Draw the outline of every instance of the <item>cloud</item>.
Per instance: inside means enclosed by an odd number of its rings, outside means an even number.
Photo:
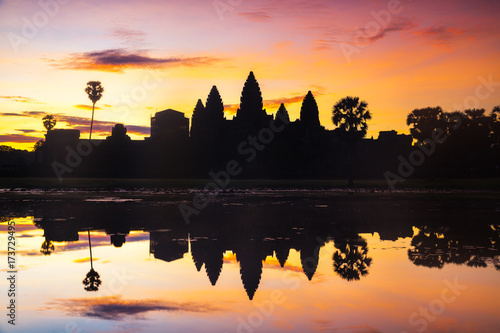
[[[78,104],[77,105],[73,105],[74,107],[78,109],[91,111],[92,109],[92,105]],[[102,108],[97,106],[95,106],[94,110],[102,110]]]
[[[32,129],[15,129],[15,131],[17,131],[25,133],[32,133],[39,132],[39,131]]]
[[[121,321],[131,317],[134,319],[144,319],[144,315],[150,312],[162,311],[173,312],[209,312],[221,310],[210,304],[206,304],[190,302],[179,302],[149,299],[133,300],[127,300],[122,298],[122,296],[105,296],[97,298],[57,299],[46,303],[45,307],[39,310],[49,310],[56,309],[70,314],[68,315],[103,319],[108,320]]]
[[[270,109],[278,109],[281,104],[291,104],[295,103],[302,102],[305,96],[305,94],[301,95],[289,97],[283,97],[275,99],[267,100],[264,101],[264,107]]]
[[[373,25],[381,28],[373,31],[363,29],[347,30],[339,28],[332,28],[327,31],[324,38],[315,40],[316,47],[314,48],[318,50],[326,49],[330,49],[332,43],[356,45],[357,46],[365,46],[376,42],[385,38],[391,33],[408,31],[414,29],[417,25],[408,19],[404,18],[398,18],[390,22],[387,26],[383,27],[379,25]]]
[[[0,116],[6,116],[25,117],[34,117],[32,118],[42,117],[46,115],[47,113],[43,111],[22,111],[21,113],[17,113],[7,112],[0,113]]]
[[[224,113],[228,115],[232,115],[236,114],[240,104],[225,104],[224,107]]]
[[[45,104],[45,103],[37,101],[37,100],[27,97],[21,96],[0,96],[0,98],[10,100],[16,102],[26,103],[37,104]]]
[[[70,116],[56,115],[56,119],[60,122],[66,123],[70,128],[79,130],[83,133],[87,133],[90,127],[91,119],[82,117],[74,116]],[[94,120],[93,127],[93,133],[110,134],[112,127],[116,125],[116,122]],[[127,129],[127,134],[146,135],[150,135],[150,127],[145,126],[131,125],[124,125]]]
[[[4,143],[8,142],[15,143],[34,143],[44,138],[40,137],[36,137],[27,135],[19,134],[1,134],[0,137],[0,143]]]
[[[263,11],[257,11],[255,12],[246,12],[238,13],[238,15],[243,17],[252,22],[265,22],[271,19],[271,16],[267,13]]]
[[[418,30],[414,32],[415,35],[423,38],[427,41],[435,45],[441,45],[448,44],[455,40],[465,37],[465,31],[457,28],[449,27],[442,25],[433,25],[435,26],[428,27],[421,30]]]
[[[88,133],[90,126],[91,118],[75,116],[71,116],[60,114],[52,114],[58,122],[58,129],[61,123],[66,123],[69,128],[79,130],[83,133]],[[93,133],[107,134],[110,135],[112,127],[116,125],[116,122],[108,121],[100,121],[94,119],[93,129]],[[21,117],[40,118],[48,114],[48,113],[41,111],[24,111],[20,113],[0,113],[0,116],[14,116]],[[146,126],[132,125],[125,125],[128,134],[145,135],[150,135],[150,127]],[[23,136],[19,134],[7,135],[10,136],[16,135],[20,138],[30,138],[27,136]],[[19,142],[17,141],[3,141],[6,142]],[[21,142],[32,142],[30,141],[18,141]],[[37,140],[42,138],[36,138]]]
[[[91,120],[91,118],[82,117],[76,116],[69,116],[56,114],[55,116],[58,122],[66,123],[70,128],[80,130],[83,134],[89,131]],[[111,134],[112,127],[116,125],[116,122],[108,121],[100,121],[94,119],[93,128],[93,132],[98,133]],[[150,133],[150,128],[146,126],[129,125],[125,125],[128,134],[146,135]]]
[[[85,263],[90,262],[90,257],[85,257],[87,258],[81,258],[73,260],[74,263]],[[100,259],[98,258],[94,258],[93,256],[92,260],[94,261],[98,261]]]
[[[408,20],[401,20],[398,22],[392,22],[386,27],[382,29],[377,33],[373,35],[369,35],[365,32],[366,36],[360,39],[361,43],[365,44],[367,43],[363,43],[363,40],[367,42],[368,43],[373,43],[386,37],[388,33],[404,31],[410,30],[414,28],[415,24]]]
[[[109,35],[110,37],[119,41],[123,44],[133,45],[136,46],[145,44],[147,34],[143,31],[135,30],[124,28],[115,28]]]
[[[144,126],[128,125],[127,127],[126,125],[127,130],[127,134],[128,133],[139,135],[150,135],[151,132],[150,127]]]
[[[333,324],[326,321],[324,322],[318,322],[317,320],[316,324],[318,330],[324,332],[348,333],[381,333],[381,331],[373,327],[366,325],[362,325],[347,327],[343,327],[331,328],[327,326],[331,325]]]
[[[68,242],[64,244],[55,243],[56,249],[57,252],[61,251],[62,252],[74,251],[83,250],[88,250],[88,239],[85,235],[77,241]],[[92,243],[92,247],[109,246],[110,244],[110,235],[91,235]],[[149,241],[149,233],[142,233],[144,234],[126,235],[126,243],[140,242],[145,241]],[[105,261],[101,262],[105,264]]]
[[[156,69],[170,67],[177,67],[184,66],[191,67],[208,65],[221,60],[220,59],[211,57],[183,57],[157,58],[148,56],[146,50],[138,50],[130,51],[123,49],[114,49],[72,54],[67,58],[58,60],[48,59],[52,66],[59,69],[84,70],[91,70],[109,72],[122,73],[127,69]]]

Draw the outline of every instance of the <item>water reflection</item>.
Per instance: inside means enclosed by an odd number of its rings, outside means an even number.
[[[122,248],[131,232],[141,231],[149,235],[149,251],[155,258],[168,263],[184,258],[189,252],[197,272],[204,271],[210,284],[216,286],[224,268],[225,256],[230,250],[238,264],[242,285],[249,299],[253,299],[261,282],[265,260],[269,257],[274,257],[281,268],[285,268],[290,252],[295,249],[300,255],[301,271],[309,281],[313,280],[318,267],[321,248],[332,241],[335,249],[331,256],[332,272],[345,281],[358,281],[368,276],[373,262],[367,242],[360,234],[378,233],[381,240],[395,241],[399,238],[411,237],[411,247],[408,251],[408,258],[414,265],[440,269],[447,264],[464,264],[470,267],[479,268],[491,265],[500,270],[499,250],[500,242],[500,229],[498,225],[490,225],[496,214],[493,210],[487,216],[481,208],[481,219],[472,225],[468,219],[461,220],[459,211],[453,218],[444,218],[440,211],[421,208],[417,214],[408,201],[394,202],[381,201],[375,202],[349,198],[336,198],[325,205],[323,198],[305,199],[298,197],[278,202],[275,197],[272,205],[261,199],[246,205],[228,204],[223,201],[215,204],[198,216],[188,226],[180,217],[176,206],[153,203],[100,203],[77,200],[70,202],[41,201],[29,202],[10,202],[8,208],[4,208],[5,216],[33,214],[35,226],[44,230],[44,239],[40,252],[47,256],[57,250],[53,243],[65,242],[69,244],[79,241],[79,233],[87,233],[90,258],[90,270],[83,281],[85,291],[97,291],[102,282],[99,274],[93,267],[91,231],[105,232],[114,248]],[[417,202],[415,205],[424,206],[428,203]],[[418,225],[415,220],[427,222]]]
[[[356,280],[360,280],[361,277],[368,275],[368,270],[372,262],[372,258],[368,257],[368,248],[366,240],[363,238],[358,236],[355,238],[350,238],[337,239],[335,246],[338,250],[333,255],[333,270],[341,277],[349,281]]]
[[[55,249],[53,242],[49,239],[45,239],[42,244],[41,247],[40,252],[45,255],[50,255]]]
[[[100,278],[100,275],[94,270],[93,266],[93,262],[92,249],[91,240],[90,229],[87,229],[88,238],[90,255],[90,262],[91,268],[89,272],[87,273],[85,279],[81,282],[83,283],[85,287],[83,288],[87,291],[98,291],[99,287],[100,286],[102,282]]]
[[[202,226],[180,227],[167,230],[149,231],[150,252],[155,258],[168,263],[181,259],[190,252],[194,266],[198,272],[204,271],[211,285],[215,286],[222,272],[224,264],[224,254],[231,251],[239,265],[242,285],[251,301],[254,297],[262,278],[263,264],[267,257],[275,257],[281,268],[286,266],[289,254],[292,249],[300,254],[301,270],[310,282],[313,278],[318,266],[320,249],[332,240],[336,250],[332,256],[332,269],[339,277],[348,281],[357,281],[368,275],[373,260],[370,256],[366,240],[358,234],[354,225],[337,224],[318,224],[313,227],[293,227],[283,228],[279,231],[271,229],[261,229],[250,232],[246,229],[231,228],[214,231]],[[448,263],[461,264],[478,268],[492,264],[499,270],[499,227],[491,225],[477,225],[472,228],[460,228],[425,226],[416,227],[411,243],[412,248],[408,250],[408,257],[415,265],[433,268],[441,268]],[[46,223],[42,221],[36,224],[44,230],[45,236],[58,234],[57,241],[73,242],[79,239],[75,236],[85,228],[67,224],[63,229],[60,223]],[[93,268],[90,228],[87,228],[91,268],[83,282],[87,291],[97,291],[101,283],[100,276]],[[123,227],[121,233],[117,234],[113,228],[105,229],[114,247],[120,247],[127,241]],[[49,248],[43,254],[50,254],[54,249],[51,238],[46,238],[41,248]],[[390,232],[381,226],[370,231],[382,234]]]
[[[493,264],[498,271],[500,268],[500,263],[498,253],[500,249],[500,234],[498,225],[477,224],[469,227],[439,226],[419,226],[418,231],[413,237],[411,242],[412,248],[408,250],[408,258],[416,265],[437,268],[441,268],[446,264],[452,263],[476,268],[487,267],[489,263]]]

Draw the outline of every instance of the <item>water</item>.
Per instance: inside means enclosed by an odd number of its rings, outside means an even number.
[[[16,326],[9,325],[5,314],[0,324],[1,331],[15,332],[369,332],[500,332],[500,197],[495,193],[385,193],[257,189],[215,193],[206,208],[196,209],[192,200],[199,190],[154,191],[69,191],[20,190],[0,192],[0,207],[2,211],[2,272],[7,275],[7,225],[15,223],[17,280],[16,293]],[[197,211],[186,220],[178,209],[180,203]],[[2,304],[8,304],[7,279],[1,278]],[[82,284],[90,271],[91,283]]]

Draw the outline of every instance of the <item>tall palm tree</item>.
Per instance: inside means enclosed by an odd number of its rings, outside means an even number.
[[[102,282],[100,279],[100,275],[93,268],[92,251],[91,246],[91,242],[90,231],[88,228],[88,236],[89,242],[90,256],[91,270],[87,273],[85,279],[81,282],[85,285],[84,289],[87,291],[98,291],[99,287]]]
[[[371,114],[368,108],[367,102],[359,100],[359,97],[353,97],[349,96],[342,99],[335,104],[332,111],[332,118],[333,124],[337,126],[345,135],[348,145],[349,173],[349,186],[353,186],[353,157],[354,153],[353,151],[355,142],[363,138],[366,134],[368,128],[367,121],[371,119]]]
[[[46,116],[42,118],[43,126],[46,128],[47,132],[47,133],[54,128],[57,122],[53,115],[46,115]]]
[[[102,86],[100,81],[89,81],[88,83],[87,81],[87,86],[85,89],[85,91],[92,102],[93,103],[92,110],[92,117],[90,131],[89,140],[91,139],[94,116],[94,114],[95,106],[96,102],[100,100],[104,91],[104,89]]]

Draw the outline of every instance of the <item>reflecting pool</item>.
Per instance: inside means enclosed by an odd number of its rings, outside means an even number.
[[[316,190],[312,191],[259,189],[253,190],[235,190],[214,194],[206,207],[192,204],[197,190],[91,191],[14,191],[0,193],[2,253],[2,305],[8,306],[9,271],[16,270],[16,326],[9,325],[4,313],[0,329],[6,332],[342,332],[500,332],[500,195],[493,193],[377,193]],[[8,225],[15,226],[15,268],[8,268]]]

